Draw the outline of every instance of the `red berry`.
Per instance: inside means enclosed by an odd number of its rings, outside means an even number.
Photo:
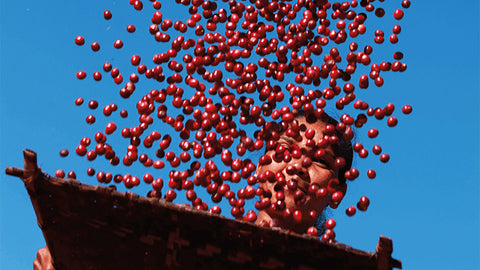
[[[295,223],[301,223],[302,221],[302,215],[301,211],[297,210],[296,209],[293,213],[293,219]]]
[[[382,8],[377,8],[375,11],[375,15],[378,17],[383,17],[385,14],[385,10]]]
[[[399,25],[394,25],[392,31],[393,33],[398,35],[399,33],[400,35],[401,30],[401,26]]]
[[[384,79],[381,77],[379,76],[375,78],[374,82],[376,86],[381,87],[384,83]]]
[[[355,215],[356,211],[356,208],[353,206],[351,206],[347,208],[346,211],[347,216],[351,216],[350,217],[354,215]]]
[[[143,9],[143,5],[142,1],[138,0],[135,0],[133,5],[135,9],[139,11]]]
[[[371,128],[368,132],[367,134],[369,138],[373,138],[377,137],[379,132],[378,131],[377,129],[373,128]]]
[[[135,32],[136,29],[134,25],[130,24],[128,24],[126,30],[127,28],[127,32],[131,33]]]
[[[77,36],[75,39],[75,43],[80,46],[84,45],[85,41],[83,37],[81,36]]]
[[[96,159],[97,155],[96,151],[92,150],[91,150],[87,152],[87,160],[92,161]]]
[[[382,151],[382,149],[379,145],[375,144],[372,149],[372,151],[375,155],[379,155]]]
[[[114,47],[117,49],[121,49],[123,46],[123,41],[121,40],[116,40],[114,43]]]
[[[78,71],[76,75],[77,78],[81,80],[85,79],[87,74],[86,73],[85,71]]]
[[[359,150],[358,153],[359,157],[364,158],[368,157],[368,150],[364,148],[363,148]]]
[[[328,219],[325,223],[325,228],[328,229],[332,230],[336,226],[336,222],[335,220],[331,218],[332,219]]]
[[[81,144],[76,148],[76,152],[79,156],[83,156],[87,153],[87,149],[86,146],[85,146]]]
[[[76,179],[76,173],[73,171],[69,171],[67,175],[67,177],[72,179]]]
[[[61,157],[65,157],[68,156],[69,152],[67,149],[61,149],[59,153]]]
[[[106,20],[110,20],[112,17],[112,12],[111,14],[110,10],[105,10],[104,13],[104,17]]]
[[[367,172],[367,174],[368,178],[373,179],[376,177],[376,173],[375,170],[371,169],[370,168]]]
[[[102,79],[102,76],[100,72],[96,71],[97,72],[94,72],[93,76],[94,80],[99,81]]]
[[[91,45],[91,49],[95,52],[100,50],[100,46],[98,42],[93,42]]]
[[[140,64],[141,58],[141,57],[137,55],[133,55],[131,58],[131,64],[135,66],[138,66]]]
[[[105,129],[105,133],[110,135],[111,134],[117,129],[115,128],[117,128],[115,123],[111,122],[107,124]]]
[[[89,124],[91,124],[95,123],[96,120],[94,116],[92,115],[88,115],[86,118],[86,122]]]
[[[384,163],[387,163],[389,161],[390,157],[388,154],[381,154],[380,157],[380,161]]]
[[[309,234],[309,235],[317,237],[318,235],[318,229],[312,226],[313,227],[309,227],[307,230],[307,234]]]
[[[58,169],[57,171],[56,169],[55,176],[59,178],[63,178],[65,177],[65,173],[62,169]]]
[[[370,203],[370,201],[367,196],[362,196],[357,204],[357,208],[361,211],[366,211]]]
[[[403,10],[399,9],[396,9],[394,12],[394,18],[397,20],[399,20],[403,18],[404,14]]]
[[[169,189],[166,194],[165,197],[166,200],[171,202],[172,201],[176,198],[176,192],[174,190],[170,189]]]
[[[90,100],[88,104],[88,105],[91,110],[92,108],[93,110],[98,108],[98,102],[95,100]]]
[[[106,72],[110,72],[112,70],[112,66],[109,62],[105,62],[103,66],[103,70]]]
[[[409,105],[404,105],[402,108],[402,112],[405,114],[410,114],[412,111],[412,107]]]
[[[128,117],[128,113],[127,110],[124,109],[120,111],[120,115],[123,119],[124,118]]]
[[[397,125],[398,121],[396,117],[392,116],[387,119],[387,124],[389,127],[393,127]]]
[[[90,168],[87,169],[87,175],[92,176],[95,174],[95,170],[94,169],[90,167]]]
[[[402,52],[395,52],[393,55],[393,56],[395,60],[399,60],[403,59],[403,55],[404,56]]]
[[[392,44],[394,44],[398,43],[398,36],[395,34],[391,34],[393,35],[390,35],[389,39]]]
[[[78,97],[75,101],[75,105],[79,106],[83,104],[84,101],[82,97]]]

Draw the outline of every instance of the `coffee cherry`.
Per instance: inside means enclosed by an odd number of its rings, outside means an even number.
[[[361,211],[366,211],[370,203],[370,201],[366,196],[362,196],[357,204],[357,208]]]
[[[73,171],[69,171],[67,175],[67,177],[72,179],[76,179],[76,173]]]
[[[84,101],[82,97],[78,97],[75,101],[75,105],[79,106],[83,104]]]
[[[393,127],[397,125],[398,121],[396,117],[392,116],[390,117],[389,117],[387,121],[387,125],[390,127]]]
[[[95,174],[95,170],[94,169],[90,167],[90,168],[87,169],[87,175],[92,176]]]
[[[302,215],[301,211],[297,210],[296,209],[293,213],[293,219],[295,223],[301,223],[303,218]]]
[[[325,223],[325,228],[328,229],[333,230],[336,225],[336,221],[333,219],[328,219]]]
[[[87,75],[85,71],[78,71],[76,75],[77,78],[81,80],[85,79]]]
[[[387,163],[389,161],[390,157],[388,154],[381,154],[380,157],[380,161],[384,163]]]
[[[136,29],[134,25],[131,24],[127,25],[127,29],[126,27],[127,32],[132,33],[134,33]]]
[[[75,39],[75,43],[79,46],[80,46],[84,45],[85,41],[83,37],[81,36],[77,36]]]
[[[346,210],[346,212],[347,216],[351,217],[351,216],[355,215],[356,211],[356,208],[353,206],[349,206]]]
[[[410,114],[412,111],[412,107],[409,105],[404,105],[402,108],[402,112],[405,114]]]
[[[378,136],[378,132],[379,133],[377,129],[373,128],[369,130],[367,134],[369,138],[374,138]]]
[[[96,119],[93,115],[88,115],[86,118],[86,120],[87,124],[91,124],[95,123]]]
[[[314,237],[318,236],[318,232],[317,228],[316,228],[312,226],[313,227],[309,227],[307,230],[307,234],[311,235],[312,236],[316,236]]]
[[[400,9],[396,9],[394,12],[394,18],[397,20],[401,20],[403,18],[404,14],[404,12]]]
[[[112,17],[112,12],[111,14],[110,10],[105,10],[103,16],[104,14],[104,18],[107,20],[110,20]]]
[[[100,81],[102,78],[102,76],[100,72],[96,71],[95,73],[94,71],[93,77],[95,81]]]
[[[95,52],[100,50],[100,46],[98,42],[94,42],[91,44],[91,48],[93,52],[94,51]]]
[[[375,155],[379,155],[382,151],[382,149],[379,145],[375,144],[372,149],[372,151]]]
[[[114,43],[114,48],[119,49],[121,49],[123,46],[123,41],[121,40],[116,40]]]
[[[70,152],[66,149],[61,149],[59,153],[61,157],[67,157],[69,153]]]
[[[55,176],[59,178],[63,178],[65,177],[65,173],[62,169],[58,169],[57,171],[56,169]]]
[[[371,169],[370,168],[367,172],[367,174],[368,178],[373,179],[376,177],[376,173],[375,170]]]
[[[113,133],[116,129],[117,128],[115,123],[111,122],[107,124],[105,128],[105,133],[109,135]]]

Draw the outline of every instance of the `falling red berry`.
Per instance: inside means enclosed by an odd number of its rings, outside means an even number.
[[[78,97],[75,101],[75,105],[79,106],[83,104],[84,101],[82,97]]]
[[[110,20],[112,18],[112,14],[110,10],[105,10],[103,14],[105,19],[108,20]]]
[[[87,75],[85,71],[78,71],[76,75],[77,78],[81,80],[85,79]]]
[[[356,211],[356,208],[353,206],[349,206],[346,210],[346,212],[347,216],[351,217],[351,216],[355,215]]]
[[[59,178],[63,178],[65,177],[65,173],[62,169],[58,169],[57,171],[56,169],[55,176]]]
[[[405,114],[410,114],[412,111],[412,107],[409,105],[404,105],[402,108],[402,112]]]
[[[67,157],[69,153],[70,152],[66,149],[62,149],[59,153],[61,157]]]
[[[123,41],[121,40],[116,40],[114,43],[114,48],[119,49],[121,49],[123,46]]]
[[[397,20],[401,20],[403,18],[404,14],[403,10],[399,9],[396,9],[394,12],[394,18]]]
[[[84,45],[85,41],[83,37],[81,36],[77,36],[75,39],[75,43],[80,46]]]
[[[92,51],[96,52],[100,50],[100,46],[98,42],[93,42],[91,45],[91,47]]]

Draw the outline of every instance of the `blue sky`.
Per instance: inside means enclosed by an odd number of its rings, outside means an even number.
[[[388,164],[381,164],[372,153],[366,160],[356,159],[354,164],[362,173],[371,167],[377,170],[377,179],[370,180],[364,176],[349,184],[347,196],[337,211],[330,213],[337,221],[337,240],[360,249],[374,251],[379,235],[392,237],[394,245],[394,257],[403,261],[404,269],[475,269],[480,266],[479,177],[479,3],[471,0],[455,4],[443,0],[435,4],[414,0],[401,23],[402,31],[398,45],[374,47],[374,55],[385,58],[400,49],[408,66],[406,73],[386,73],[384,87],[370,86],[369,90],[359,90],[357,96],[374,107],[394,102],[399,123],[396,128],[388,128],[384,122],[369,120],[368,127],[378,127],[380,135],[374,142],[365,137],[368,128],[357,130],[357,140],[370,147],[377,142],[392,157]],[[37,152],[39,164],[45,172],[53,175],[56,169],[75,170],[79,179],[88,184],[97,184],[94,179],[86,176],[85,171],[87,167],[105,168],[120,173],[132,172],[140,176],[146,169],[141,166],[113,168],[101,158],[89,163],[73,154],[81,137],[94,135],[97,130],[103,130],[106,123],[114,120],[119,128],[108,140],[123,153],[127,142],[119,137],[120,127],[131,125],[135,122],[135,99],[153,88],[166,87],[142,80],[134,97],[125,101],[118,96],[119,87],[114,84],[108,74],[102,72],[103,80],[97,83],[91,78],[93,72],[102,68],[103,62],[108,61],[120,68],[125,80],[134,69],[128,62],[132,54],[140,54],[144,63],[150,63],[153,54],[161,52],[164,47],[154,41],[146,31],[153,11],[147,0],[141,12],[136,11],[125,1],[97,1],[89,0],[78,2],[53,0],[48,4],[27,0],[25,1],[0,1],[0,167],[23,166],[22,150],[28,148]],[[26,190],[20,180],[6,175],[0,175],[0,269],[30,269],[37,250],[45,244]],[[344,213],[346,207],[355,204],[363,194],[372,200],[368,211],[348,218]],[[110,102],[129,110],[130,117],[122,120],[117,113],[109,118],[102,116],[101,109]],[[164,17],[185,20],[186,9],[162,2]],[[383,4],[387,11],[386,20],[377,22],[381,29],[390,29],[392,7],[399,8],[401,1],[388,1]],[[413,113],[407,116],[399,112],[404,103],[413,105]],[[92,99],[98,100],[100,108],[93,112],[85,104]],[[86,45],[79,47],[72,42],[77,35],[85,36]],[[86,70],[88,78],[80,82],[75,78],[77,70]],[[88,114],[95,114],[97,122],[89,127],[84,120]],[[129,22],[138,27],[136,33],[130,35],[124,30]],[[120,50],[113,49],[113,41],[121,38],[126,45]],[[92,52],[88,44],[97,40],[101,47],[99,52]],[[59,158],[58,151],[64,148],[71,150],[69,158]],[[113,17],[109,22],[103,19],[104,9],[111,9]],[[75,106],[73,102],[80,95],[86,100],[82,107]],[[148,188],[144,185],[133,190],[143,195]]]

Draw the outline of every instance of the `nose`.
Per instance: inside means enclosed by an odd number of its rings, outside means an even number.
[[[310,178],[309,174],[308,169],[303,166],[302,165],[301,159],[296,159],[291,165],[287,166],[286,170],[287,174],[291,175],[295,175],[297,176],[304,181],[309,182]]]
[[[292,163],[285,168],[286,173],[291,177],[296,178],[295,180],[299,183],[310,183],[311,181],[308,169],[302,166],[301,162],[297,160],[293,161],[292,162]]]
[[[309,181],[309,174],[307,169],[300,165],[301,166],[296,166],[297,170],[296,175],[300,177],[303,180],[309,182],[308,179]]]

